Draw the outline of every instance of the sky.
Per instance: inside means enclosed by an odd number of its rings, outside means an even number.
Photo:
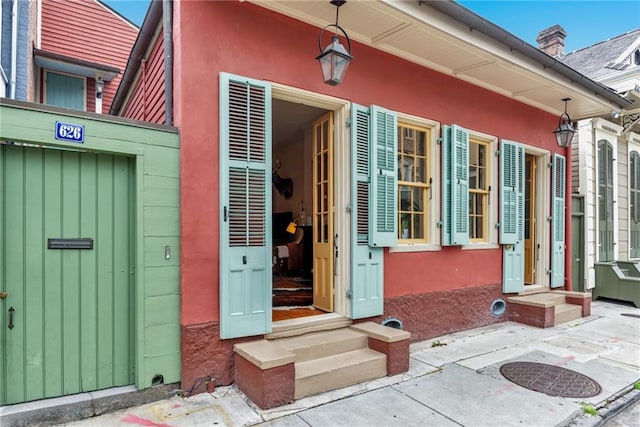
[[[537,46],[535,39],[540,31],[556,24],[562,26],[566,30],[565,49],[566,53],[598,43],[640,27],[640,1],[635,0],[460,0],[460,4],[532,45]],[[150,0],[101,0],[122,14],[137,25],[141,26]]]

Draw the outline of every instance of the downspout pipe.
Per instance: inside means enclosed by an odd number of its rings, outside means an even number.
[[[12,6],[12,13],[11,17],[12,21],[12,28],[11,49],[10,90],[9,96],[12,100],[16,98],[17,72],[17,51],[18,29],[18,0],[14,0]]]
[[[165,124],[173,127],[173,56],[172,33],[172,0],[163,0],[163,25],[164,47],[164,63],[165,85]]]
[[[119,115],[125,99],[130,88],[135,78],[136,72],[154,34],[161,17],[163,10],[163,4],[159,1],[151,1],[150,5],[139,33],[133,47],[123,76],[109,111],[110,115]]]

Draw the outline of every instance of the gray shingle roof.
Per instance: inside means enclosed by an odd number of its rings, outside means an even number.
[[[628,63],[623,64],[615,62],[629,47],[640,45],[640,28],[621,35],[569,53],[564,56],[561,61],[570,67],[592,79],[598,80],[598,78],[610,73],[615,70],[623,70],[633,66],[638,66]]]

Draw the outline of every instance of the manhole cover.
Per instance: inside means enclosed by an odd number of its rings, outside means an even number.
[[[531,362],[512,362],[504,364],[500,368],[500,373],[511,382],[531,390],[544,393],[551,396],[555,396],[576,398],[593,397],[601,392],[601,387],[596,381],[580,373],[567,369],[547,364]]]

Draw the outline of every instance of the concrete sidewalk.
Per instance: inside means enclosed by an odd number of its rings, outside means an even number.
[[[596,426],[622,409],[640,400],[640,378],[640,309],[616,303],[596,301],[592,303],[592,316],[557,327],[541,329],[508,322],[451,334],[411,345],[410,371],[404,374],[388,377],[298,400],[292,404],[269,410],[260,410],[234,387],[218,387],[213,394],[206,393],[187,398],[177,397],[64,425],[73,426],[247,426],[251,425],[316,427],[327,426],[521,426]],[[501,364],[512,361],[540,362],[563,367],[583,374],[600,383],[603,391],[594,397],[581,399],[549,396],[514,384],[499,374]],[[585,408],[597,410],[597,416],[586,413]]]

